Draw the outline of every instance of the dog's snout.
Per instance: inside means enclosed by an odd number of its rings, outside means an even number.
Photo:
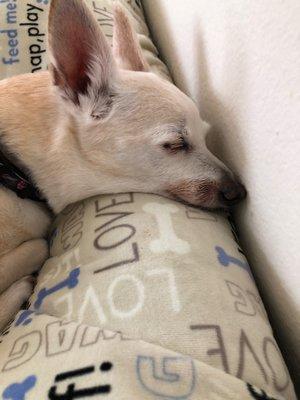
[[[225,205],[230,206],[231,206],[236,204],[245,198],[247,194],[245,187],[240,183],[229,178],[227,178],[223,180],[223,181],[220,188],[220,194],[221,200]]]

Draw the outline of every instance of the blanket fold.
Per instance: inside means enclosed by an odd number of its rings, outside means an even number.
[[[69,206],[56,218],[51,235],[51,256],[42,269],[28,309],[20,312],[2,339],[0,346],[0,379],[3,399],[16,399],[7,395],[13,387],[27,388],[25,400],[41,398],[50,399],[70,399],[106,396],[110,399],[292,399],[296,399],[290,378],[275,340],[248,264],[231,230],[226,215],[206,212],[154,195],[122,193],[95,197]]]

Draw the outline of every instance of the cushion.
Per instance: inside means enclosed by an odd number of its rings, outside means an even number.
[[[10,393],[15,384],[28,387],[28,398],[70,399],[81,391],[106,390],[111,399],[259,399],[296,399],[292,383],[275,340],[248,264],[236,240],[226,216],[202,211],[155,195],[123,193],[99,196],[69,206],[56,218],[51,235],[51,257],[42,268],[29,309],[19,313],[4,337],[0,346],[0,367],[3,393]]]

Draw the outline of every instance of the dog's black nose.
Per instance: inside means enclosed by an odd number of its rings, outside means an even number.
[[[220,196],[222,203],[223,203],[228,206],[231,206],[236,204],[245,198],[247,194],[245,187],[240,183],[231,179],[232,178],[227,178],[223,180],[223,181],[220,188]]]

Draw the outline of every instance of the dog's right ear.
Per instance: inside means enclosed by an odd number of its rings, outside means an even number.
[[[114,22],[113,45],[113,52],[119,68],[134,71],[140,71],[147,72],[151,69],[143,55],[141,46],[140,46],[136,32],[134,30],[123,6],[117,2],[114,6]]]
[[[54,84],[60,88],[63,92],[63,96],[76,104],[80,104],[80,96],[84,95],[98,99],[102,96],[109,98],[115,69],[112,53],[104,35],[92,14],[85,4],[83,0],[52,0],[49,18],[49,42],[52,64],[51,68],[54,80]],[[108,103],[104,98],[101,103],[105,104]]]

